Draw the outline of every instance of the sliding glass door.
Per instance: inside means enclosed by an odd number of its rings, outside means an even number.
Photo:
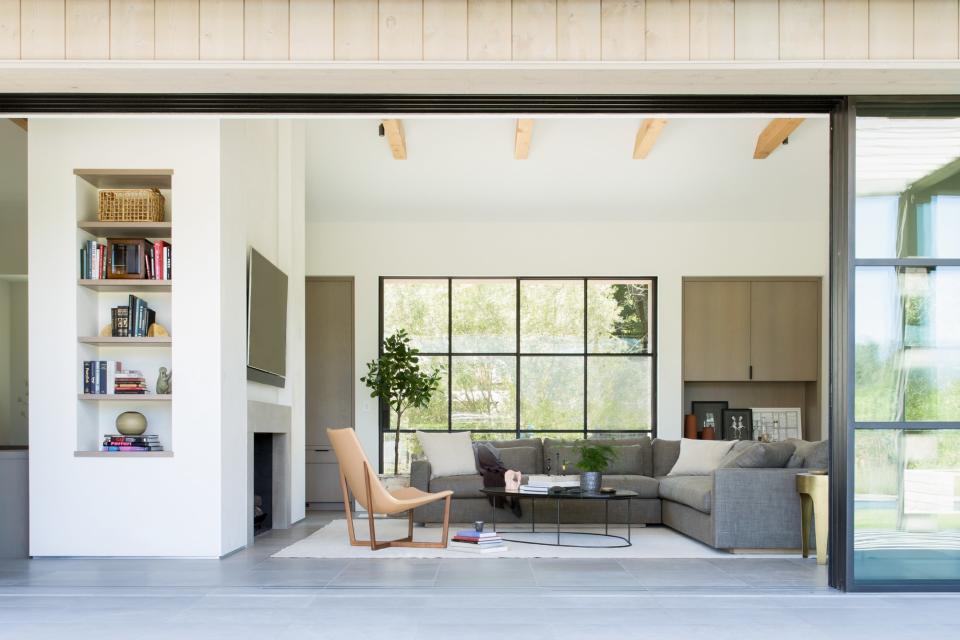
[[[855,202],[852,247],[852,288],[853,422],[848,433],[852,482],[851,537],[848,541],[854,588],[873,588],[945,585],[960,582],[960,118],[865,117],[861,111],[856,120]]]

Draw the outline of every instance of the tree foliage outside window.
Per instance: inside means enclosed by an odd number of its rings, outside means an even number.
[[[472,431],[474,439],[505,439],[528,435],[575,439],[654,430],[656,372],[654,324],[655,279],[545,278],[382,278],[381,314],[384,336],[401,328],[407,332],[425,368],[441,370],[442,376],[429,404],[406,411],[399,426],[394,415],[383,433],[385,451],[399,441],[401,471],[405,469],[417,448],[414,431],[419,429]]]

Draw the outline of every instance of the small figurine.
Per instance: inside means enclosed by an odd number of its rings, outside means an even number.
[[[168,372],[167,367],[160,367],[155,389],[157,394],[170,394],[172,391],[172,372]]]
[[[505,491],[510,492],[518,492],[521,484],[522,475],[520,471],[507,470],[504,475],[505,485]]]

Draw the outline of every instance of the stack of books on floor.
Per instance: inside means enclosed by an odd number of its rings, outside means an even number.
[[[495,532],[478,532],[474,530],[463,530],[457,532],[454,536],[452,541],[448,545],[449,549],[470,553],[477,553],[482,554],[504,551],[508,548],[504,543],[503,539]]]
[[[106,434],[104,437],[101,450],[105,452],[132,452],[163,451],[163,447],[159,441],[159,436],[154,434],[147,434],[136,436],[126,436],[115,434]]]
[[[538,475],[529,476],[527,484],[521,485],[520,490],[520,494],[547,495],[551,488],[558,487],[562,489],[580,487],[579,476],[573,475],[558,476]]]

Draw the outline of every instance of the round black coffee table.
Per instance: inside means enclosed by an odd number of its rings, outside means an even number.
[[[526,540],[503,538],[507,541],[528,544],[584,548],[622,548],[632,546],[631,537],[631,500],[640,496],[637,492],[626,490],[618,490],[614,493],[586,492],[565,490],[558,493],[531,493],[509,492],[502,488],[485,488],[480,491],[494,500],[491,523],[494,532],[496,532],[496,498],[527,498],[531,500],[531,531],[511,531],[507,533],[536,533],[536,504],[540,501],[551,501],[555,502],[556,520],[556,542],[538,542]],[[586,501],[604,503],[604,533],[561,531],[561,503],[568,501]],[[626,501],[627,509],[626,527],[627,533],[626,537],[609,533],[609,505],[610,501]],[[570,535],[596,536],[611,539],[620,540],[624,544],[605,545],[561,544],[561,537],[564,533]]]

